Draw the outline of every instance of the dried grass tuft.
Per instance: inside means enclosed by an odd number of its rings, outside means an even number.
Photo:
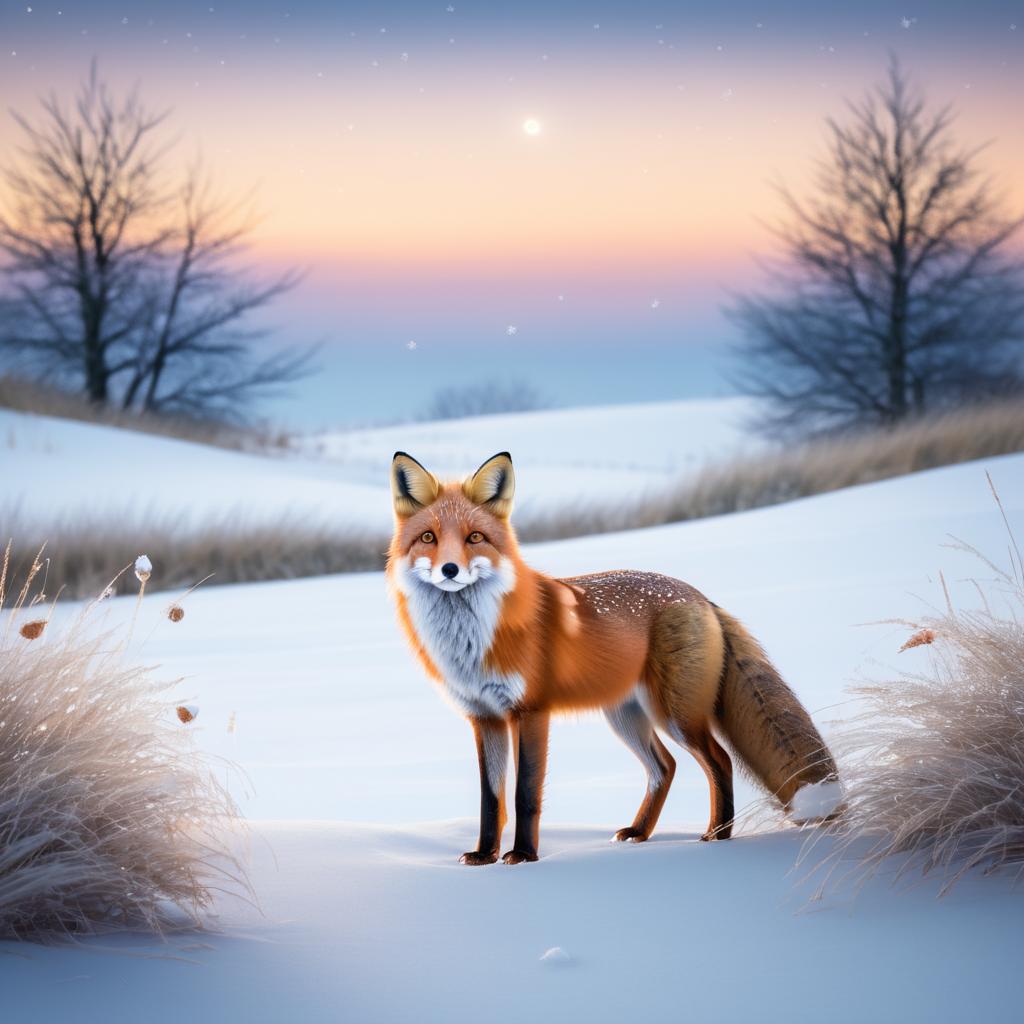
[[[0,938],[47,940],[128,928],[164,929],[200,925],[215,888],[248,892],[243,871],[226,847],[227,832],[238,820],[234,803],[171,715],[172,705],[160,695],[167,687],[155,681],[150,670],[129,660],[117,637],[99,632],[94,621],[96,600],[66,628],[51,628],[40,642],[24,644],[16,620],[39,601],[22,586],[0,624]],[[9,554],[0,577],[0,608],[8,585]]]
[[[966,544],[956,545],[977,555],[996,576],[981,591],[983,608],[966,611],[955,608],[947,595],[945,610],[918,624],[918,637],[930,634],[929,667],[924,673],[855,689],[865,709],[833,735],[847,791],[845,814],[811,840],[803,859],[811,858],[823,836],[837,840],[818,867],[825,874],[819,893],[838,882],[865,881],[886,863],[895,866],[895,878],[933,872],[941,874],[943,895],[969,872],[1005,869],[1024,872],[1024,562],[1007,521],[1010,538],[1009,568],[999,567]]]

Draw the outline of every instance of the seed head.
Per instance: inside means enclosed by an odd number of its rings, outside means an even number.
[[[187,705],[185,706],[178,706],[176,709],[177,716],[182,723],[186,724],[192,721],[198,716],[199,710],[197,706],[193,705]]]
[[[23,625],[20,629],[21,636],[28,640],[34,640],[41,636],[47,624],[46,620],[34,620]]]
[[[912,648],[923,645],[929,645],[933,643],[936,637],[935,631],[928,628],[922,628],[913,634],[899,649],[899,653]]]
[[[181,621],[184,617],[185,613],[183,608],[178,605],[173,605],[168,611],[167,613],[169,620],[176,623]]]
[[[134,566],[135,574],[140,583],[146,583],[149,579],[151,575],[153,567],[148,555],[140,555],[136,560]]]

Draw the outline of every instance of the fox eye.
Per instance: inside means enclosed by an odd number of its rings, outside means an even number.
[[[426,531],[420,536],[419,540],[423,543],[429,544],[435,542],[435,534],[431,531]]]
[[[467,538],[468,543],[475,544],[482,542],[484,538],[483,534],[478,531],[472,531]]]

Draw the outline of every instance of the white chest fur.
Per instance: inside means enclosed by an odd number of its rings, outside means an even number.
[[[511,562],[503,559],[498,568],[481,571],[477,582],[457,592],[445,592],[426,580],[416,566],[400,570],[399,588],[405,596],[412,625],[420,641],[443,676],[447,694],[464,713],[477,717],[503,716],[521,700],[525,691],[525,683],[520,675],[501,673],[485,668],[484,661],[492,645],[504,597],[515,585],[515,572]]]

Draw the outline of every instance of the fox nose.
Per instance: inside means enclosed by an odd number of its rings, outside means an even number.
[[[459,574],[459,568],[457,564],[449,562],[442,565],[441,569],[442,575],[449,579],[452,579]]]

